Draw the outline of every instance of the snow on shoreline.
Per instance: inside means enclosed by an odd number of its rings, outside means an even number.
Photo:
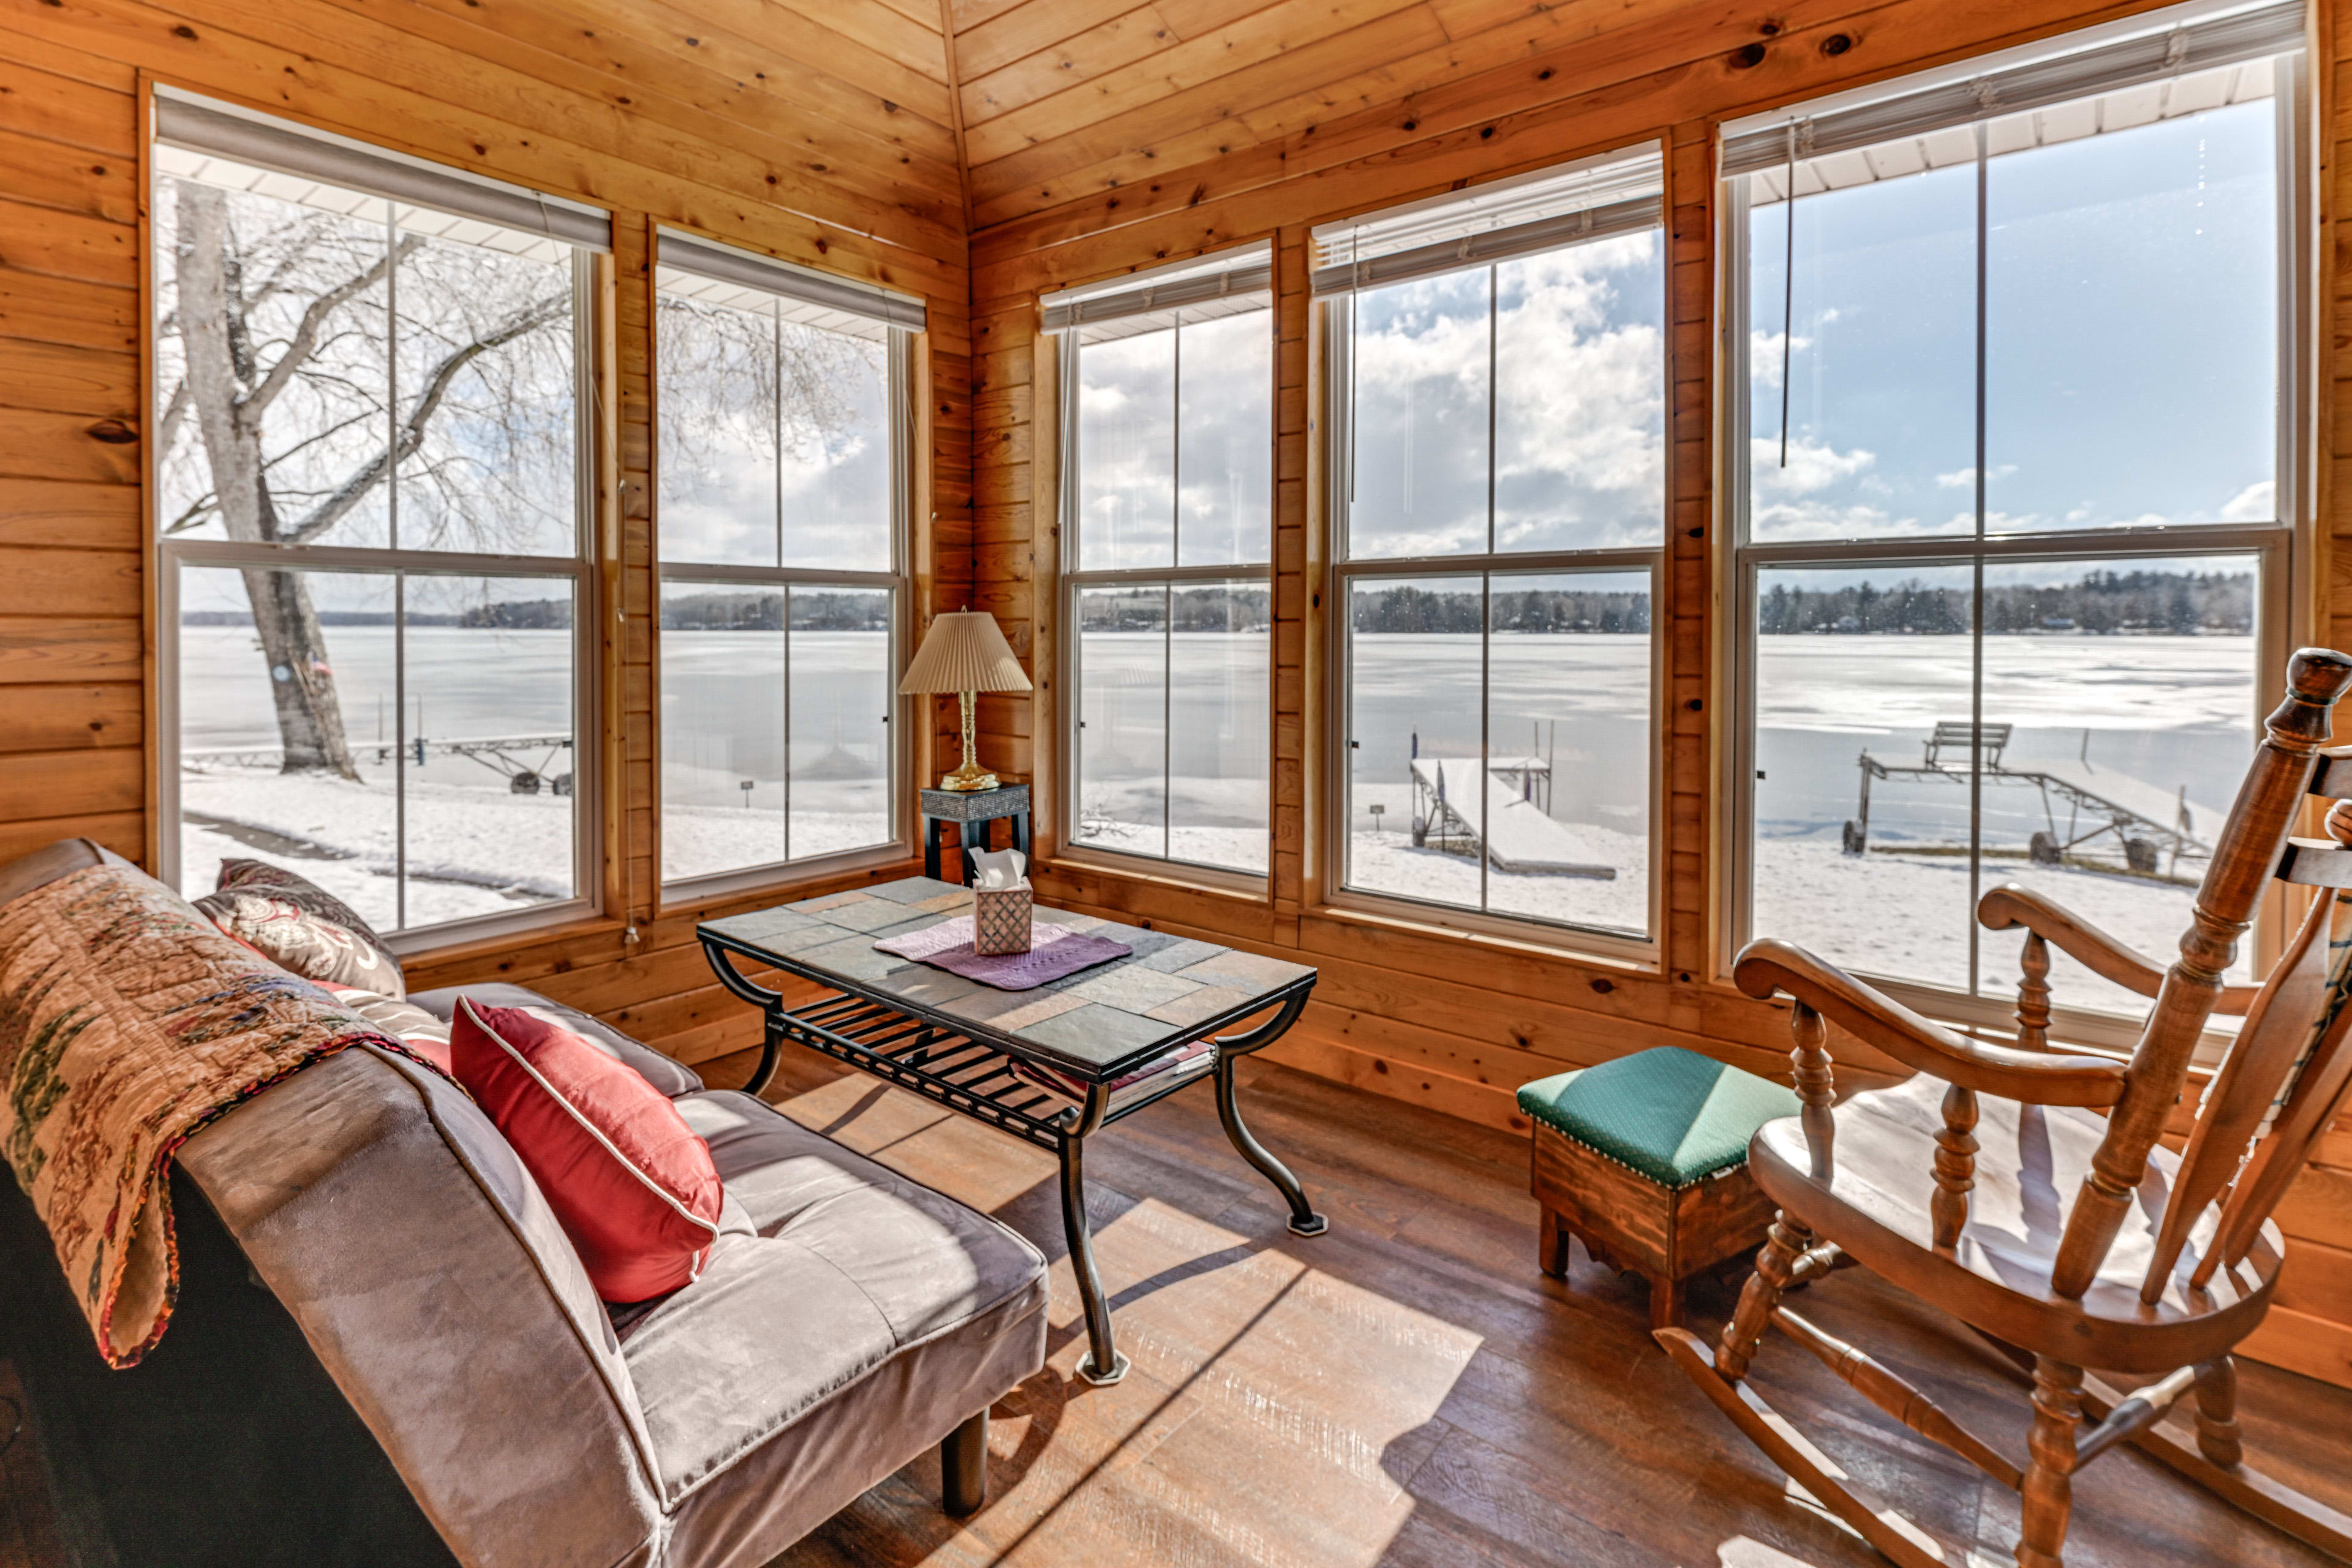
[[[210,889],[222,858],[259,858],[306,876],[386,930],[426,926],[572,897],[574,800],[410,780],[404,803],[410,858],[404,922],[396,896],[396,808],[390,784],[233,768],[188,773],[183,776],[182,887],[193,896]],[[1966,858],[1879,846],[1861,858],[1843,854],[1833,831],[1757,840],[1751,930],[1785,938],[1855,972],[1965,990],[1969,980],[1969,881]],[[1574,927],[1640,934],[1649,923],[1649,839],[1641,832],[1579,824],[1619,869],[1614,879],[1511,874],[1486,868],[1486,908]],[[2041,891],[2161,963],[2189,922],[2194,888],[2151,879],[1997,858],[1985,864],[1982,888],[2014,880]],[[1479,906],[1481,865],[1475,856],[1412,847],[1404,827],[1410,791],[1359,787],[1347,883],[1362,890],[1469,909]],[[672,806],[665,817],[665,876],[677,879],[782,858],[783,815],[772,807]],[[887,842],[890,824],[867,790],[843,788],[823,803],[841,810],[794,810],[792,847],[797,859]],[[1247,866],[1265,853],[1263,829],[1177,826],[1172,858],[1208,865]],[[2055,954],[2052,979],[2059,1004],[2137,1016],[2146,1002]],[[2013,994],[2021,935],[1978,931],[1979,987],[1990,996]],[[1095,844],[1127,848],[1126,825],[1098,824]],[[1381,828],[1363,806],[1392,795]],[[1136,836],[1132,847],[1159,847],[1157,829]]]
[[[181,888],[191,898],[212,889],[222,859],[253,858],[295,871],[352,906],[362,918],[388,931],[506,911],[574,896],[574,799],[409,780],[404,801],[408,857],[404,921],[398,889],[399,807],[391,783],[226,767],[182,774]],[[782,813],[737,807],[672,807],[665,820],[667,876],[690,876],[782,858],[783,840]],[[795,810],[792,847],[796,859],[864,847],[889,838],[887,812]]]

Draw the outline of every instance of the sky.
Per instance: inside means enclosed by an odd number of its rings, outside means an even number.
[[[2138,523],[2271,521],[2276,458],[2277,326],[2275,127],[2273,102],[2263,100],[2001,156],[1987,163],[1987,531],[2000,533]],[[1975,165],[1966,164],[1799,199],[1793,298],[1788,289],[1789,203],[1758,207],[1751,222],[1749,285],[1752,537],[1768,541],[1969,533],[1975,501]],[[1787,458],[1780,455],[1784,310],[1790,321]]]
[[[1080,349],[1078,552],[1081,570],[1237,564],[1271,559],[1273,311],[1260,309],[1081,345]]]
[[[1664,484],[1664,279],[1658,235],[1654,230],[1359,293],[1353,331],[1354,487],[1349,512],[1349,553],[1355,557],[1473,553],[1488,548],[1488,424],[1493,416],[1495,549],[1518,551],[1654,546],[1663,540]]]

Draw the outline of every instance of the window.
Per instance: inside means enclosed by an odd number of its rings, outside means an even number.
[[[1274,325],[1269,246],[1259,244],[1047,299],[1045,325],[1064,336],[1066,531],[1070,734],[1067,845],[1264,876],[1269,864],[1268,785],[1271,730]]]
[[[669,882],[726,875],[888,845],[899,839],[893,729],[908,443],[907,337],[924,324],[920,302],[667,231],[660,236],[656,299],[663,879]]]
[[[255,858],[299,871],[387,932],[574,904],[583,892],[590,750],[575,744],[589,708],[582,650],[586,595],[583,324],[591,253],[610,244],[604,215],[158,89],[154,159],[155,496],[160,544],[163,731],[179,764],[167,772],[163,866],[191,895],[210,889],[223,858]]]
[[[1343,888],[1360,893],[1643,939],[1653,931],[1650,830],[1655,786],[1653,610],[1665,531],[1665,286],[1660,154],[1646,148],[1316,229],[1315,289],[1326,297],[1341,672],[1337,812]]]
[[[1983,931],[1972,913],[1983,891],[2011,879],[2042,891],[2161,962],[2178,940],[2281,667],[2293,494],[2292,258],[2281,252],[2294,206],[2293,108],[2300,6],[2210,19],[2163,14],[2105,31],[1726,131],[1727,208],[1734,237],[1733,408],[1746,718],[1738,781],[1747,828],[1738,936],[1783,936],[1882,979],[2013,1000],[2021,933]],[[2058,957],[2057,999],[2086,1009],[2137,1013],[2145,1002]]]

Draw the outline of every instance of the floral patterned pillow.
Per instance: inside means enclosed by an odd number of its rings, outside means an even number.
[[[447,1074],[452,1071],[451,1026],[415,1004],[361,988],[329,983],[320,983],[339,1003],[353,1011],[415,1054]]]
[[[323,984],[354,987],[404,1000],[405,984],[398,961],[378,934],[349,907],[296,873],[255,859],[224,859],[215,891],[195,900],[195,907],[226,932],[251,946],[292,973]]]

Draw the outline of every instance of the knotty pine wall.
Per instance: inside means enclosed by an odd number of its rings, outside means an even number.
[[[914,548],[918,607],[961,603],[969,574],[969,295],[961,180],[935,1],[839,0],[796,9],[775,0],[744,0],[694,16],[629,0],[0,0],[0,859],[75,833],[144,860],[153,848],[152,652],[142,499],[142,79],[173,83],[374,142],[614,209],[614,245],[596,332],[606,386],[597,504],[604,762],[602,917],[533,938],[438,953],[410,967],[419,986],[503,976],[530,983],[695,1060],[758,1041],[758,1020],[712,984],[690,928],[711,911],[775,902],[774,891],[707,906],[658,908],[652,543],[651,233],[662,222],[924,296],[930,326],[917,367],[925,415]]]
[[[757,1020],[709,984],[690,927],[722,906],[657,906],[647,237],[663,221],[924,294],[929,303],[918,602],[991,607],[1042,682],[1035,699],[985,700],[985,759],[1013,777],[1051,778],[1051,363],[1036,355],[1034,293],[1259,235],[1280,242],[1276,873],[1270,902],[1060,864],[1042,876],[1058,900],[1318,963],[1320,999],[1279,1053],[1290,1063],[1476,1121],[1510,1125],[1509,1089],[1528,1078],[1656,1043],[1681,1043],[1769,1072],[1786,1049],[1778,1015],[1738,998],[1713,972],[1714,547],[1711,491],[1712,126],[1716,119],[2139,8],[2045,0],[1648,4],[1509,64],[1457,76],[1381,110],[1332,112],[1310,129],[1077,202],[1049,190],[993,196],[967,247],[951,88],[929,83],[916,0],[669,6],[611,0],[0,0],[0,858],[78,832],[143,858],[153,844],[151,659],[142,483],[140,88],[142,74],[615,209],[615,249],[599,334],[611,386],[598,529],[603,572],[606,918],[413,963],[418,985],[504,977],[536,984],[694,1061],[754,1043]],[[1312,857],[1321,671],[1304,243],[1311,222],[1654,135],[1669,137],[1675,309],[1673,571],[1660,621],[1671,656],[1670,807],[1657,828],[1668,884],[1664,974],[1633,973],[1544,949],[1327,911]],[[2337,1132],[2281,1215],[2294,1251],[2263,1353],[2317,1375],[2352,1379],[2352,1128]],[[2332,415],[2352,363],[2352,257],[2326,228],[2318,624],[2337,647],[2352,645],[2352,569],[2334,563],[2352,431]],[[2320,196],[2328,223],[2346,123],[2336,0],[2317,23],[2328,115]]]
[[[1524,1129],[1511,1094],[1525,1080],[1657,1044],[1677,1044],[1786,1079],[1786,1013],[1742,997],[1719,971],[1717,794],[1722,639],[1714,497],[1715,124],[1736,115],[2148,8],[2062,0],[1818,0],[1804,4],[1628,8],[1624,25],[1419,92],[1400,104],[1335,116],[1301,133],[982,228],[973,236],[974,590],[1031,661],[1036,694],[982,700],[985,761],[1050,793],[1057,772],[1055,376],[1052,342],[1037,331],[1037,294],[1244,241],[1270,237],[1277,251],[1276,544],[1272,899],[1253,899],[1063,858],[1040,880],[1054,901],[1314,963],[1321,973],[1314,1004],[1271,1058],[1493,1126]],[[1323,605],[1314,318],[1307,290],[1308,227],[1314,223],[1651,138],[1666,141],[1671,276],[1670,572],[1656,622],[1667,658],[1666,808],[1652,831],[1665,891],[1663,973],[1633,971],[1558,950],[1334,910],[1325,901],[1321,779],[1344,763],[1323,756],[1331,612]],[[2294,1255],[2255,1353],[2337,1383],[2352,1384],[2352,1130],[2338,1132],[2279,1215]],[[2352,374],[2352,255],[2326,247],[2333,380]],[[2315,632],[2352,640],[2352,580],[2327,578],[2332,595],[2309,600]],[[1842,1082],[1872,1082],[1890,1065],[1847,1040],[1840,1052]],[[2323,157],[2323,224],[2333,209],[2337,148],[2352,126],[2338,117]],[[2352,428],[2330,417],[2321,427],[2333,463],[2352,459]],[[2326,534],[2352,533],[2352,509],[2323,501]],[[2334,16],[2321,16],[2316,58],[2336,62]],[[2341,102],[2338,63],[2318,74],[2330,104]],[[1056,805],[1047,805],[1040,852],[1052,855]]]

